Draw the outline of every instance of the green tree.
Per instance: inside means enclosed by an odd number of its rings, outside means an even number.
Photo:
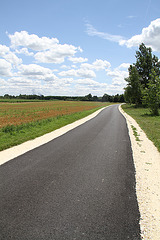
[[[139,47],[139,51],[136,51],[136,63],[135,63],[129,67],[129,77],[125,79],[127,82],[127,86],[125,89],[124,98],[125,96],[125,101],[136,104],[136,106],[142,103],[142,99],[143,99],[143,103],[150,107],[151,110],[154,115],[158,115],[159,97],[159,89],[160,67],[160,63],[158,59],[159,58],[154,55],[152,55],[152,49],[147,47],[142,43]]]
[[[139,47],[139,51],[136,51],[136,63],[134,64],[137,69],[137,70],[139,74],[141,83],[143,88],[146,88],[148,85],[148,83],[153,69],[157,75],[160,75],[160,63],[155,55],[152,55],[152,50],[151,48],[147,48],[143,42]]]
[[[144,90],[143,102],[150,108],[152,114],[155,115],[159,115],[159,111],[158,110],[160,103],[160,76],[157,76],[156,72],[154,71],[153,70],[151,75],[150,73],[150,78],[148,84],[148,85]]]
[[[130,65],[129,70],[129,77],[125,79],[128,83],[126,89],[125,87],[125,92],[124,97],[125,95],[125,100],[130,103],[135,103],[137,107],[140,103],[141,105],[142,99],[141,101],[142,97],[142,93],[141,88],[140,77],[136,67],[132,65]]]

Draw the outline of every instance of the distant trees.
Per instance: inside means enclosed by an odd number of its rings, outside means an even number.
[[[149,107],[153,115],[158,115],[158,110],[160,103],[160,63],[158,59],[155,55],[152,55],[152,49],[147,47],[142,43],[139,47],[139,51],[136,52],[136,63],[135,63],[129,67],[129,77],[125,79],[127,82],[127,86],[125,89],[124,95],[125,101],[130,103],[134,103],[136,107],[142,103]]]
[[[102,98],[102,102],[120,102],[120,103],[124,102],[124,95],[123,94],[119,95],[120,94],[112,95],[104,94]]]
[[[91,101],[108,102],[124,102],[124,96],[123,94],[119,95],[120,94],[112,95],[104,94],[103,97],[92,96],[92,94],[89,94],[85,96],[52,96],[34,95],[28,95],[24,94],[24,95],[21,94],[17,96],[6,94],[4,96],[0,96],[0,99],[14,99],[16,102],[16,99],[21,99],[27,101],[28,99],[28,101],[32,100],[36,101],[47,100],[56,100],[73,101]]]

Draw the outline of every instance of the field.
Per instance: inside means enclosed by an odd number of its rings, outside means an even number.
[[[132,105],[127,104],[123,105],[122,106],[123,110],[132,117],[136,120],[139,125],[144,131],[149,139],[152,141],[159,151],[160,151],[160,116],[152,116],[148,108],[136,108]]]
[[[81,112],[93,109],[99,107],[107,105],[102,103],[96,102],[76,102],[70,101],[72,102],[62,101],[48,101],[46,102],[32,102],[12,103],[8,103],[0,102],[0,128],[9,125],[18,125],[39,120],[51,118],[59,116],[67,115],[79,112]]]
[[[100,108],[110,105],[109,103],[95,102],[89,102],[67,101],[45,101],[39,102],[0,102],[0,150],[2,150],[15,145],[42,135],[48,132],[52,131],[65,125],[75,121],[88,115]]]

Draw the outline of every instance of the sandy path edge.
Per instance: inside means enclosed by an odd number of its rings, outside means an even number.
[[[102,108],[91,114],[70,124],[64,126],[58,129],[44,135],[28,141],[16,146],[10,148],[2,151],[0,151],[0,165],[4,164],[4,163],[9,161],[29,151],[46,143],[64,134],[73,129],[86,122],[95,117],[104,109],[111,106],[110,104],[109,106]]]
[[[120,105],[119,110],[126,119],[127,124],[130,137],[136,174],[135,173],[136,179],[136,191],[139,208],[140,214],[140,221],[141,235],[142,239],[160,240],[160,154],[154,144],[149,140],[144,132],[133,118],[124,112]],[[140,141],[136,141],[134,134],[133,136],[133,131],[131,125],[135,127],[139,136]]]

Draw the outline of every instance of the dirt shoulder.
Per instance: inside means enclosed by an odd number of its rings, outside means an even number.
[[[160,154],[157,149],[151,141],[147,137],[143,130],[139,126],[135,120],[123,111],[121,107],[118,107],[120,111],[126,119],[130,136],[136,173],[136,191],[140,214],[141,215],[140,220],[141,233],[142,239],[160,240]],[[133,133],[133,127],[135,128],[138,135],[139,141],[137,141]]]

